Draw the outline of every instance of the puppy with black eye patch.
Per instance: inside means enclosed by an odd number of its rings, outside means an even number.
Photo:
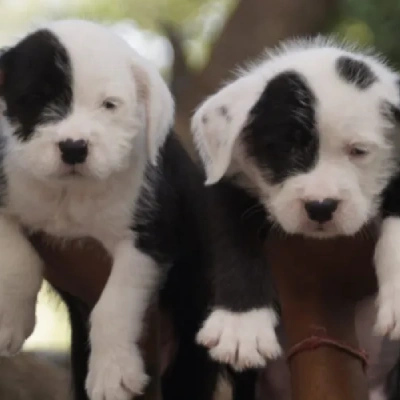
[[[329,39],[318,38],[287,43],[250,68],[241,72],[237,78],[202,103],[192,119],[193,136],[207,175],[207,186],[224,180],[240,189],[265,210],[267,230],[275,226],[289,234],[299,234],[318,239],[327,239],[338,235],[349,236],[355,234],[371,221],[379,222],[381,231],[375,254],[376,271],[379,283],[378,308],[376,331],[400,339],[400,192],[399,146],[400,130],[400,77],[378,56],[336,43]],[[262,336],[260,318],[250,325],[248,320],[253,313],[260,309],[259,297],[251,301],[253,290],[261,284],[250,275],[246,276],[247,265],[236,266],[243,269],[240,275],[248,281],[247,285],[227,279],[233,275],[220,265],[215,281],[219,292],[229,285],[229,293],[209,316],[198,336],[198,341],[211,349],[211,355],[215,354],[215,344],[226,352],[218,357],[229,360],[229,344],[245,332],[242,347],[249,336]],[[234,334],[229,337],[220,335],[223,324],[236,320]],[[257,356],[249,365],[258,366]],[[248,353],[256,354],[255,343]],[[240,305],[240,298],[246,299],[246,306]]]
[[[26,238],[24,233],[40,231],[62,239],[91,237],[100,242],[113,258],[112,271],[101,296],[91,314],[89,371],[86,386],[91,400],[127,400],[143,392],[147,379],[137,342],[142,332],[142,320],[152,295],[158,285],[161,261],[141,248],[141,235],[134,229],[143,214],[137,208],[138,199],[148,183],[145,178],[146,165],[156,168],[159,150],[169,134],[173,120],[173,100],[166,85],[156,69],[107,28],[86,21],[71,20],[55,22],[33,32],[5,51],[0,57],[0,97],[3,114],[2,122],[0,237],[0,353],[5,356],[19,350],[34,328],[36,298],[42,279],[42,262]]]
[[[165,400],[212,400],[222,365],[208,357],[207,350],[195,343],[196,334],[207,314],[210,300],[209,266],[215,263],[253,263],[255,279],[270,284],[262,260],[253,261],[254,217],[236,223],[226,211],[224,197],[235,197],[237,208],[247,208],[248,200],[224,184],[204,187],[204,172],[189,156],[171,129],[173,118],[173,101],[166,85],[157,71],[107,28],[85,21],[70,20],[56,22],[30,33],[0,56],[0,105],[4,115],[0,121],[0,274],[0,352],[5,355],[17,352],[34,327],[36,298],[42,279],[42,262],[26,237],[26,233],[41,231],[60,240],[90,237],[102,244],[113,260],[111,273],[104,289],[90,316],[90,325],[83,317],[80,301],[67,293],[60,293],[68,306],[71,324],[72,373],[76,400],[128,400],[142,394],[148,380],[137,344],[143,329],[143,317],[151,299],[157,296],[161,308],[172,320],[174,337],[179,345],[170,357],[167,370],[162,380],[162,395]],[[250,318],[251,323],[261,316],[261,326],[272,334],[259,341],[260,363],[277,355],[280,349],[274,332],[275,312],[268,308]],[[255,387],[247,378],[243,381],[233,373],[233,380],[246,400],[252,397]],[[240,352],[238,362],[242,369],[248,362],[248,353]],[[229,324],[225,332],[229,334],[236,326]],[[264,289],[260,295],[254,295],[265,302]]]

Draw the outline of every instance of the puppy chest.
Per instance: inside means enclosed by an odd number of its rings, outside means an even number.
[[[75,237],[90,236],[96,238],[100,236],[112,236],[119,235],[121,231],[125,231],[130,224],[131,218],[131,211],[129,206],[118,201],[114,201],[108,202],[88,196],[54,196],[54,198],[44,198],[40,196],[31,195],[19,196],[15,193],[10,193],[7,211],[19,219],[22,225],[26,226],[28,229],[44,231],[51,235],[65,237]]]

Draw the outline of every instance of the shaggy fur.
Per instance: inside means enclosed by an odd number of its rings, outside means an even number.
[[[261,344],[260,365],[265,363],[265,357],[275,357],[279,352],[274,329],[277,318],[270,305],[271,293],[268,271],[264,266],[256,219],[234,219],[247,210],[250,202],[227,183],[205,189],[203,172],[191,160],[170,130],[173,114],[172,98],[158,72],[123,42],[103,27],[85,21],[59,21],[31,33],[6,51],[0,59],[0,94],[4,111],[1,159],[0,262],[3,266],[0,282],[0,350],[5,354],[17,352],[33,328],[35,301],[42,277],[42,262],[25,238],[24,232],[44,231],[50,236],[63,239],[91,237],[100,242],[113,257],[112,273],[103,292],[90,317],[90,333],[86,329],[87,320],[78,301],[67,294],[62,294],[69,307],[72,329],[72,368],[76,399],[125,400],[141,393],[148,379],[136,344],[142,332],[143,316],[151,298],[160,287],[160,306],[170,316],[179,347],[163,378],[163,398],[167,400],[212,400],[221,366],[209,358],[205,349],[195,343],[195,336],[210,307],[223,301],[230,289],[213,294],[209,285],[215,265],[222,263],[233,271],[239,271],[236,264],[252,265],[250,274],[263,283],[256,294],[260,310],[247,320],[270,334]],[[246,379],[237,381],[236,393],[246,393],[245,400],[250,398],[255,386]],[[240,352],[238,362],[240,369],[247,365],[248,354]],[[250,343],[255,343],[259,338],[250,336]],[[231,323],[225,334],[235,330]],[[234,198],[226,208],[226,198]],[[248,288],[244,279],[243,291],[247,292]]]
[[[158,150],[168,134],[173,120],[173,103],[169,90],[156,70],[137,54],[121,39],[103,27],[85,21],[59,21],[29,34],[2,55],[0,63],[1,85],[0,94],[4,104],[3,137],[4,146],[2,168],[4,178],[0,224],[0,236],[2,275],[0,282],[1,317],[0,350],[1,354],[12,354],[19,350],[34,326],[35,299],[41,282],[42,263],[23,235],[23,231],[42,231],[60,238],[94,237],[109,251],[114,261],[111,275],[103,292],[91,315],[91,351],[87,388],[92,400],[125,399],[142,392],[147,379],[137,345],[142,329],[141,323],[150,298],[158,284],[159,269],[156,260],[140,249],[140,238],[133,228],[138,211],[136,205],[145,180],[145,168],[148,163],[156,166]]]
[[[207,175],[206,183],[211,186],[223,178],[258,199],[258,207],[264,208],[266,229],[275,227],[289,234],[299,234],[320,239],[341,235],[352,235],[361,230],[371,220],[381,221],[381,234],[375,255],[376,269],[379,282],[377,332],[400,338],[400,253],[397,241],[400,234],[400,187],[399,152],[400,92],[399,75],[389,68],[380,57],[323,39],[319,39],[287,43],[252,67],[239,73],[239,77],[206,100],[197,110],[192,121],[193,135]],[[199,341],[209,347],[211,356],[220,359],[222,355],[216,353],[215,344],[203,339],[212,335],[219,337],[218,347],[226,349],[231,345],[232,338],[222,334],[215,335],[214,319],[219,318],[220,309],[211,314],[199,336]],[[236,336],[241,338],[242,346],[248,345],[249,328],[253,336],[265,334],[256,323],[250,327],[247,317],[235,325]],[[258,308],[259,299],[255,296],[251,305],[252,294],[260,283],[254,279],[249,285],[253,289],[246,295],[247,314]],[[259,355],[254,345],[246,351],[253,356],[247,365],[258,366]],[[221,308],[226,309],[237,303],[237,297],[227,296]],[[242,282],[231,282],[231,293],[241,293]],[[221,278],[215,283],[224,285]],[[247,264],[239,266],[246,271]]]

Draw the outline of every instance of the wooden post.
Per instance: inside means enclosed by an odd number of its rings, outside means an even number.
[[[272,233],[267,242],[267,256],[270,261],[280,298],[284,328],[287,336],[286,351],[315,333],[320,336],[322,329],[328,337],[356,349],[358,345],[355,331],[354,316],[355,306],[358,301],[375,292],[376,284],[372,260],[375,241],[375,231],[371,226],[368,231],[351,238],[340,238],[329,240],[312,240],[296,236],[287,236],[277,233]],[[295,354],[290,361],[292,400],[368,400],[368,389],[361,359],[330,345],[324,345],[313,349],[303,350]]]

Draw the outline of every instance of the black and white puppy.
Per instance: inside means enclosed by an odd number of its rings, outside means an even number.
[[[157,70],[108,29],[87,21],[69,20],[55,22],[28,35],[6,51],[0,59],[0,93],[4,116],[2,120],[2,164],[0,226],[0,263],[2,267],[0,282],[0,353],[4,355],[18,352],[35,325],[35,301],[42,279],[42,262],[23,234],[27,231],[43,231],[53,236],[63,238],[91,237],[99,241],[113,257],[112,271],[105,288],[91,315],[90,345],[91,351],[87,387],[91,400],[124,400],[142,392],[147,380],[137,342],[141,333],[143,316],[153,292],[157,287],[160,274],[156,259],[140,249],[139,238],[133,227],[138,196],[144,185],[146,164],[156,165],[159,147],[164,143],[173,122],[174,106],[170,92]]]
[[[399,162],[400,84],[399,75],[389,68],[380,57],[358,51],[322,38],[312,40],[287,43],[250,68],[241,72],[239,77],[206,100],[197,110],[192,121],[193,136],[206,171],[208,185],[213,185],[222,178],[232,182],[259,200],[268,217],[269,227],[277,226],[285,232],[323,239],[339,235],[353,235],[374,218],[381,222],[381,232],[375,255],[376,270],[379,282],[377,332],[400,338],[400,175]],[[230,360],[234,342],[241,337],[239,347],[246,347],[247,354],[253,354],[250,365],[259,366],[256,342],[249,342],[248,337],[263,336],[261,316],[256,316],[260,301],[255,297],[251,303],[253,289],[244,295],[241,291],[242,283],[226,282],[223,278],[225,271],[221,270],[217,284],[230,285],[230,295],[210,314],[198,336],[198,341],[211,349],[211,355],[216,359]],[[238,298],[246,298],[246,313],[236,314]],[[221,334],[229,323],[236,324],[230,336]],[[247,264],[242,264],[242,279],[252,279],[246,275]],[[256,289],[260,283],[254,280],[249,284]],[[254,314],[254,324],[250,322]]]
[[[269,306],[270,281],[256,237],[258,218],[234,219],[248,209],[248,198],[229,185],[204,186],[204,173],[190,158],[170,129],[173,117],[173,102],[166,86],[158,73],[126,44],[107,29],[87,21],[58,21],[31,33],[5,52],[0,59],[0,92],[2,111],[1,159],[0,260],[0,349],[3,354],[16,353],[33,328],[35,301],[42,278],[42,263],[25,237],[26,232],[43,231],[58,238],[78,238],[90,236],[102,243],[114,259],[112,272],[100,300],[92,312],[90,333],[77,300],[64,293],[69,309],[72,328],[72,364],[76,399],[87,399],[86,387],[91,400],[126,400],[141,392],[147,379],[136,343],[142,331],[142,318],[152,295],[158,288],[161,307],[170,317],[179,346],[169,363],[162,382],[163,398],[167,400],[212,400],[220,367],[194,339],[207,315],[209,303],[215,303],[209,284],[214,264],[221,263],[236,272],[235,264],[253,265],[254,279],[264,282],[258,298]],[[280,352],[273,328],[276,321],[275,312],[266,308],[252,319],[271,332],[271,338],[262,342],[260,363]],[[251,399],[254,391],[253,377],[246,374],[235,386],[235,398]],[[238,353],[242,367],[247,365],[247,352]],[[226,293],[217,293],[216,300],[224,297]],[[227,333],[236,328],[232,324],[227,327]]]

